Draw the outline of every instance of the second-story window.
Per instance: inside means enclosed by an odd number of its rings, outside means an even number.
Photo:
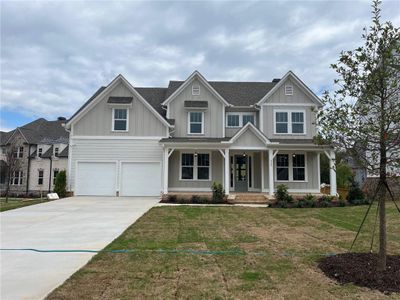
[[[227,126],[230,127],[240,127],[240,116],[238,115],[234,115],[232,114],[227,116]]]
[[[43,149],[42,148],[38,148],[38,157],[42,157],[43,151]]]
[[[204,117],[204,113],[202,112],[189,112],[188,115],[189,122],[188,127],[188,133],[191,134],[203,134],[204,132],[204,125],[203,121]]]
[[[55,147],[54,150],[54,156],[57,157],[59,156],[59,147]]]
[[[275,111],[275,134],[305,134],[305,128],[304,124],[305,120],[305,115],[304,111]]]
[[[226,119],[226,126],[229,127],[233,127],[233,128],[237,127],[237,128],[245,126],[248,123],[253,123],[251,124],[255,125],[255,114],[253,113],[228,113]]]
[[[242,117],[242,122],[244,127],[247,123],[253,123],[251,124],[255,125],[254,119],[254,115],[252,114],[244,114]]]
[[[14,153],[14,157],[19,158],[23,158],[23,155],[24,147],[20,146],[22,147],[19,147],[15,148]]]
[[[126,109],[113,109],[113,131],[128,131],[128,109],[124,108]]]

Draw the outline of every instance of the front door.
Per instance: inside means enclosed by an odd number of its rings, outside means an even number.
[[[247,156],[241,155],[235,155],[235,191],[240,192],[247,192],[248,190],[248,171]]]

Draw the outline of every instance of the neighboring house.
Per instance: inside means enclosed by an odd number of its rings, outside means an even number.
[[[65,118],[60,118],[55,121],[48,121],[41,118],[14,130],[0,135],[1,153],[1,170],[0,183],[1,193],[4,193],[6,187],[5,164],[5,153],[9,147],[14,147],[16,156],[19,160],[19,170],[11,175],[10,195],[16,195],[33,194],[37,195],[46,193],[53,190],[55,177],[60,170],[66,170],[68,163],[68,145],[69,133],[64,129]]]
[[[317,110],[323,108],[320,100],[293,72],[288,72],[282,79],[269,82],[226,82],[208,81],[196,70],[186,81],[170,81],[167,88],[152,88],[134,87],[120,74],[108,86],[100,88],[67,122],[66,127],[70,132],[70,146],[68,184],[75,195],[152,196],[172,192],[209,192],[213,181],[223,183],[227,195],[231,192],[261,192],[273,195],[277,185],[286,183],[291,193],[320,193],[320,154],[327,155],[333,168],[335,156],[332,147],[314,145],[313,138],[316,133],[315,119]],[[332,182],[336,182],[336,175],[332,168],[330,174]],[[331,194],[336,195],[336,184],[331,184]]]

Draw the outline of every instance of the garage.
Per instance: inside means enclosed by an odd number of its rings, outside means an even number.
[[[116,184],[117,164],[114,162],[77,162],[76,186],[75,195],[85,195],[108,196],[116,196]]]
[[[120,188],[120,196],[159,196],[162,189],[161,186],[161,175],[162,171],[160,162],[122,162],[121,165]]]

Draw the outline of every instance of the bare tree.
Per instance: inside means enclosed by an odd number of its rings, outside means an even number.
[[[376,188],[372,201],[378,196],[379,222],[379,249],[378,270],[386,270],[386,224],[385,203],[388,191],[392,195],[387,182],[387,178],[392,170],[400,168],[400,102],[399,98],[400,80],[400,29],[394,27],[391,22],[380,23],[380,0],[374,0],[372,6],[372,24],[368,29],[364,28],[363,45],[352,51],[342,51],[338,63],[330,65],[337,73],[338,77],[335,81],[337,88],[333,93],[325,93],[324,100],[326,105],[324,110],[320,112],[318,120],[323,137],[329,140],[339,149],[346,149],[360,165],[366,167],[370,173],[379,174],[379,182]]]
[[[20,162],[18,157],[17,156],[17,149],[14,145],[10,145],[12,146],[7,147],[5,155],[5,161],[4,159],[5,164],[4,166],[6,183],[6,187],[5,194],[6,202],[8,202],[8,198],[10,187],[11,184],[13,179],[13,175],[20,169]]]

